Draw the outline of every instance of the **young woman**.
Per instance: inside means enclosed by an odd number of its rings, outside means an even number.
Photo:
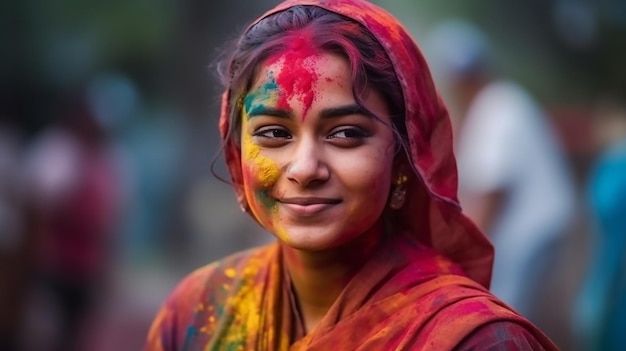
[[[285,1],[253,23],[239,39],[223,71],[225,86],[220,124],[226,159],[241,208],[278,239],[274,244],[240,253],[198,269],[180,283],[158,314],[148,336],[146,350],[467,350],[472,349],[553,350],[557,348],[538,329],[487,292],[494,250],[481,232],[463,215],[456,199],[456,172],[449,118],[435,89],[427,67],[415,43],[397,20],[377,6],[361,0]]]

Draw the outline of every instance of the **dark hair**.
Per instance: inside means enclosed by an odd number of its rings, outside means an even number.
[[[301,5],[293,7],[264,18],[247,30],[236,43],[230,56],[218,66],[218,73],[223,83],[230,91],[229,131],[226,138],[238,138],[241,125],[241,100],[248,91],[260,63],[274,54],[282,52],[288,47],[291,36],[306,28],[312,32],[312,44],[322,50],[342,55],[349,61],[352,72],[353,86],[353,93],[358,104],[363,105],[362,94],[370,87],[383,95],[391,112],[392,122],[398,145],[404,147],[406,140],[406,129],[404,121],[405,110],[402,90],[392,64],[383,47],[369,31],[360,24],[346,17],[318,7]],[[374,114],[370,112],[371,117],[378,118]]]

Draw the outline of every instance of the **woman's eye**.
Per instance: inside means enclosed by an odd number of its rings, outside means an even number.
[[[330,134],[327,138],[330,139],[335,139],[339,138],[346,139],[359,139],[364,138],[368,136],[366,132],[359,128],[344,128],[336,131]]]
[[[292,138],[291,134],[287,131],[283,129],[279,128],[265,128],[257,131],[252,135],[256,136],[273,139],[290,139]]]
[[[339,147],[346,148],[356,147],[362,145],[366,137],[370,134],[364,130],[360,128],[354,127],[346,127],[337,129],[326,137],[332,144]]]

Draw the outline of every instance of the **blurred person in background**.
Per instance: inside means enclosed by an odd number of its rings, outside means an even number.
[[[556,346],[533,324],[507,307],[488,291],[494,249],[483,234],[461,211],[456,196],[457,178],[450,123],[447,111],[435,88],[423,56],[404,27],[386,11],[366,1],[354,0],[285,1],[250,24],[229,52],[220,70],[225,86],[219,123],[226,162],[240,207],[278,240],[273,243],[241,252],[195,270],[176,287],[155,318],[146,343],[146,350],[414,350],[418,349],[449,350],[500,349],[515,350],[557,350]]]
[[[121,212],[121,178],[118,164],[109,144],[106,130],[97,122],[82,93],[68,98],[61,110],[62,116],[58,121],[40,132],[33,141],[27,153],[24,180],[27,196],[31,234],[34,238],[32,284],[22,342],[28,350],[74,351],[83,349],[80,345],[87,329],[90,314],[96,305],[102,289],[106,287],[114,248],[116,227],[119,223]]]
[[[573,334],[577,340],[580,351],[610,351],[624,350],[626,346],[626,106],[616,102],[610,102],[600,108],[595,118],[595,138],[598,149],[598,156],[589,173],[586,191],[587,205],[591,215],[591,248],[590,263],[574,306],[573,315]]]
[[[455,127],[455,148],[459,170],[459,198],[465,212],[491,239],[495,248],[495,257],[491,291],[523,315],[536,322],[541,312],[533,309],[537,304],[538,291],[548,272],[557,260],[560,244],[571,228],[575,214],[577,196],[573,177],[558,137],[542,108],[529,92],[513,80],[499,76],[495,69],[492,45],[486,35],[475,25],[460,19],[448,19],[434,27],[427,40],[427,56],[433,68],[435,79],[442,85],[451,108]]]

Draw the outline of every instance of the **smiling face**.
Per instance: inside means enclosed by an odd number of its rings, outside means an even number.
[[[245,194],[253,214],[262,225],[284,243],[294,248],[317,251],[340,246],[371,230],[381,230],[380,219],[390,191],[394,150],[394,139],[387,105],[380,94],[372,90],[365,95],[364,105],[388,125],[371,117],[357,104],[353,96],[349,63],[343,58],[335,54],[315,51],[302,42],[281,55],[271,57],[262,64],[250,90],[244,99],[241,136],[242,165]]]

